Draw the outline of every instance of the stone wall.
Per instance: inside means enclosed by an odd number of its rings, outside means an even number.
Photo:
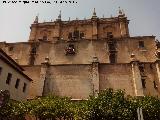
[[[87,39],[94,39],[94,35],[98,35],[98,37],[99,39],[108,37],[107,36],[107,32],[112,32],[114,36],[114,37],[119,38],[122,36],[129,36],[128,29],[128,21],[126,17],[118,18],[120,17],[117,17],[113,18],[109,18],[93,19],[81,20],[63,21],[56,21],[52,22],[36,23],[31,25],[31,30],[29,40],[32,41],[37,41],[41,39],[42,41],[43,37],[43,36],[47,36],[47,41],[55,41],[54,37],[55,38],[58,38],[66,40],[68,40],[68,36],[70,32],[74,32],[74,30],[78,30],[83,33],[84,33],[84,37]]]
[[[160,96],[159,88],[158,88],[160,84],[158,78],[157,77],[157,73],[155,63],[146,63],[144,64],[145,68],[144,66],[145,69],[144,72],[146,76],[145,78],[146,80],[146,88],[144,88],[144,94],[147,95]],[[155,86],[154,84],[155,81]]]
[[[109,54],[107,40],[93,40],[93,41],[84,39],[86,40],[81,40],[73,42],[68,42],[61,40],[60,40],[55,43],[46,42],[42,42],[36,43],[37,47],[35,56],[35,60],[34,64],[36,65],[40,65],[44,61],[45,57],[49,57],[51,65],[64,64],[90,64],[93,56],[97,56],[99,60],[100,63],[110,63],[109,58]],[[117,58],[117,63],[130,63],[131,59],[130,58],[131,54],[135,54],[136,59],[140,61],[141,62],[155,62],[156,58],[155,56],[156,46],[154,39],[154,37],[132,37],[128,38],[116,39],[117,43],[116,42]],[[30,54],[31,48],[31,43],[6,43],[6,44],[2,46],[2,47],[8,55],[9,55],[14,59],[21,65],[28,65],[29,63]],[[66,57],[65,52],[66,47],[70,44],[73,44],[75,48],[76,54],[67,56]],[[144,47],[142,48],[139,47],[139,41],[144,41]],[[12,50],[9,48],[13,47],[13,49]]]
[[[26,74],[32,78],[33,80],[30,86],[30,88],[28,98],[31,99],[37,96],[40,96],[41,95],[43,91],[42,92],[43,89],[41,85],[43,84],[40,80],[41,66],[22,66],[25,70],[25,74]]]
[[[129,64],[115,64],[111,65],[107,64],[101,64],[99,67],[100,83],[100,90],[103,90],[108,88],[119,89],[125,90],[126,93],[132,95],[134,95],[133,90],[134,92],[132,77],[131,65]]]
[[[153,81],[156,81],[157,86],[159,87],[159,81],[157,77],[157,73],[156,71],[155,64],[145,63],[146,84],[146,88],[143,88],[140,76],[135,76],[139,74],[137,70],[134,76],[133,73],[132,68],[132,64],[128,63],[130,64],[99,64],[98,67],[98,73],[99,79],[97,78],[92,78],[95,77],[92,73],[94,68],[92,64],[88,64],[84,65],[80,64],[74,65],[76,64],[64,65],[52,65],[48,66],[47,71],[46,75],[41,76],[42,70],[42,66],[33,66],[35,67],[28,66],[24,66],[24,68],[29,76],[32,76],[33,80],[34,80],[31,86],[30,93],[30,98],[43,95],[52,94],[62,96],[66,96],[71,97],[74,99],[87,99],[89,95],[95,95],[95,91],[99,90],[97,91],[103,90],[108,88],[119,89],[125,90],[126,93],[130,95],[135,96],[135,87],[136,85],[136,90],[138,95],[154,95],[152,96],[160,95],[159,92],[159,88],[155,90]],[[44,81],[42,78],[40,77],[44,77]],[[135,83],[133,77],[135,77]],[[134,64],[137,65],[139,64]]]
[[[50,74],[51,72],[50,79],[50,83],[48,87],[50,88],[50,92],[56,95],[65,96],[71,97],[75,99],[85,99],[89,97],[89,95],[91,95],[93,94],[92,90],[93,88],[91,76],[91,66],[89,65],[61,65],[59,66],[50,66]]]

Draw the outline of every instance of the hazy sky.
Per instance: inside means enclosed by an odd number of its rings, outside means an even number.
[[[117,16],[118,12],[118,8],[119,6],[124,9],[125,12],[127,16],[130,21],[129,28],[131,37],[132,36],[139,36],[144,35],[148,36],[152,35],[157,36],[158,39],[160,39],[160,0],[73,0],[78,2],[73,4],[69,3],[68,4],[64,3],[61,3],[63,4],[57,3],[58,4],[52,3],[56,0],[47,0],[53,4],[48,4],[38,3],[40,4],[32,3],[27,4],[19,3],[2,3],[3,0],[0,0],[0,41],[14,42],[27,41],[29,37],[31,23],[33,23],[35,16],[39,13],[39,22],[55,20],[59,14],[59,10],[62,10],[62,19],[67,21],[70,16],[72,20],[77,18],[76,17],[80,19],[89,18],[91,18],[93,10],[93,8],[96,8],[97,16],[100,17],[104,16],[107,17],[113,16]],[[8,1],[10,0],[5,0]]]

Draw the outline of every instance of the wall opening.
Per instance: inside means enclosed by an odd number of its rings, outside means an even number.
[[[146,79],[142,78],[141,77],[142,87],[145,88],[146,88]]]
[[[144,41],[139,41],[139,48],[144,48],[145,46],[144,45]]]
[[[154,82],[153,80],[154,87],[157,91],[158,87],[155,80]]]
[[[45,36],[47,35],[43,36],[43,41],[47,41],[47,36]]]
[[[110,63],[116,63],[116,54],[115,53],[112,53],[109,55]]]

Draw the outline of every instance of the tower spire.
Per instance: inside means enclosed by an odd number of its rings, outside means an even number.
[[[119,7],[119,12],[118,12],[120,17],[124,17],[125,15],[124,10]]]
[[[37,16],[35,18],[34,23],[38,23],[39,17],[38,19],[39,15],[38,13]]]
[[[97,15],[96,14],[95,7],[93,13],[92,18],[97,18]]]
[[[61,20],[61,9],[60,12],[58,16],[58,20]]]
[[[121,8],[119,6],[119,15],[122,15],[123,14]]]
[[[122,11],[122,13],[125,17],[125,13],[123,8]]]

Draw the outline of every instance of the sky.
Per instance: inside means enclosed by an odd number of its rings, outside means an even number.
[[[118,15],[118,8],[124,9],[126,15],[130,21],[129,26],[130,36],[149,36],[153,35],[157,37],[155,38],[160,40],[160,0],[73,0],[78,3],[60,3],[60,0],[57,0],[58,3],[53,2],[56,0],[45,0],[51,2],[51,4],[45,4],[39,1],[39,3],[32,3],[33,0],[30,0],[30,3],[26,4],[22,3],[24,2],[18,3],[3,3],[4,0],[1,0],[0,3],[0,42],[4,41],[9,42],[23,42],[28,41],[29,37],[30,30],[30,26],[33,22],[35,18],[36,15],[39,15],[39,22],[49,21],[57,19],[60,9],[62,12],[62,20],[68,20],[70,16],[71,21],[72,20],[78,18],[78,19],[91,18],[93,11],[94,7],[96,10],[97,16],[100,17],[104,16],[104,17],[108,18],[112,15],[113,17]],[[12,1],[10,0],[6,0],[6,2]],[[68,1],[70,0],[65,0]]]

